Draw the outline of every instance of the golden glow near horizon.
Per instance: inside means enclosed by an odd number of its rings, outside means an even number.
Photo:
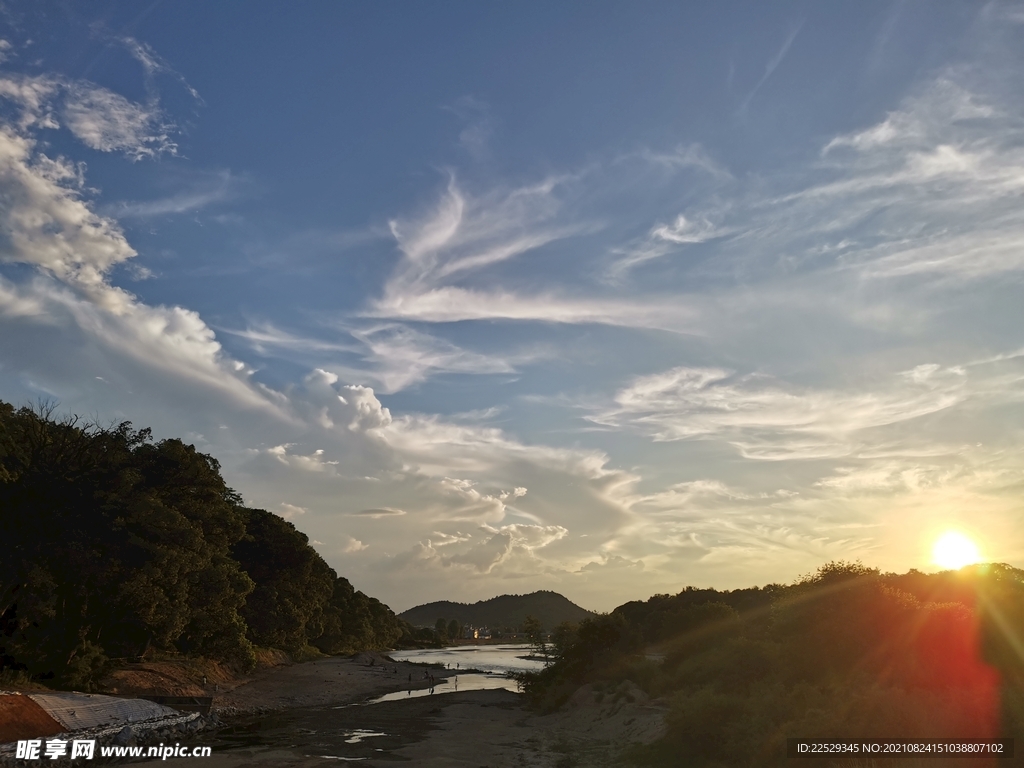
[[[936,542],[932,551],[932,558],[934,563],[943,569],[956,570],[968,565],[979,562],[981,558],[977,545],[970,539],[959,532],[949,531],[942,535]]]

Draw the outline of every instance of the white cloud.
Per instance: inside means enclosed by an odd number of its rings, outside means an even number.
[[[785,57],[803,25],[801,20],[790,32],[777,53],[767,62],[764,73],[753,88],[742,101],[739,110],[740,113],[745,113],[748,108],[751,101],[756,94],[765,83],[772,75]]]
[[[213,204],[228,201],[236,194],[235,190],[238,185],[238,179],[226,170],[218,173],[208,174],[192,182],[189,189],[158,199],[130,202],[123,202],[111,207],[110,211],[119,218],[145,218],[187,213],[194,213]]]
[[[346,536],[340,550],[345,553],[353,553],[367,549],[369,545],[350,536]]]
[[[384,392],[395,392],[440,373],[494,374],[515,372],[515,368],[506,359],[473,352],[459,347],[445,340],[397,323],[377,324],[364,329],[351,329],[350,333],[370,350],[366,356],[374,377],[381,381]]]
[[[298,517],[306,514],[308,510],[302,507],[283,502],[279,505],[280,511],[279,515],[286,520],[293,520]]]
[[[32,128],[57,129],[63,123],[74,136],[90,148],[105,152],[120,151],[133,160],[156,156],[164,153],[175,154],[177,149],[169,134],[175,129],[166,120],[157,103],[144,105],[133,102],[110,90],[86,81],[76,81],[50,76],[27,76],[8,74],[0,77],[0,96],[15,103],[22,110],[18,125],[22,131]]]
[[[571,236],[595,230],[594,223],[559,225],[550,223],[562,206],[556,192],[571,179],[548,178],[539,183],[507,191],[498,191],[475,199],[468,196],[452,180],[436,209],[418,221],[392,222],[392,231],[405,257],[388,281],[382,297],[369,305],[366,316],[441,322],[480,319],[530,320],[563,323],[598,323],[645,327],[687,328],[694,312],[671,298],[641,302],[614,298],[580,297],[552,291],[536,294],[507,290],[482,289],[450,284],[456,277],[466,281],[481,271]]]
[[[614,407],[588,417],[600,424],[633,428],[661,441],[717,437],[737,447],[745,457],[764,459],[808,458],[846,455],[863,446],[858,432],[903,422],[947,409],[964,401],[970,394],[963,368],[942,369],[936,365],[923,365],[902,373],[875,392],[854,392],[788,387],[767,377],[754,375],[737,376],[726,370],[682,367],[639,378],[616,394]]]
[[[722,233],[705,217],[697,219],[688,219],[680,214],[671,225],[662,225],[655,228],[652,233],[652,237],[669,242],[679,244],[701,243],[718,236]]]
[[[638,155],[643,159],[655,165],[670,170],[697,168],[719,180],[733,180],[733,175],[699,144],[680,145],[675,150],[667,152],[657,152],[650,149],[642,150]]]
[[[0,183],[6,191],[6,204],[0,213],[7,236],[0,256],[4,261],[31,264],[45,269],[60,279],[92,291],[94,296],[113,296],[113,289],[105,284],[104,277],[111,267],[136,255],[116,223],[95,214],[80,196],[81,169],[62,159],[54,160],[35,152],[35,141],[0,127]]]
[[[121,151],[136,160],[165,153],[176,154],[177,146],[169,137],[170,126],[164,125],[160,109],[153,107],[147,107],[134,103],[107,89],[86,84],[77,84],[68,89],[62,114],[65,124],[75,136],[90,148],[104,152]]]
[[[460,531],[452,533],[446,533],[439,531],[434,531],[431,535],[430,544],[435,547],[442,547],[467,542],[472,540],[472,534],[465,534]]]
[[[391,507],[376,507],[362,510],[350,513],[352,515],[373,518],[384,518],[389,517],[402,516],[407,514],[404,510]]]
[[[679,249],[680,246],[703,243],[729,234],[729,230],[716,226],[705,213],[688,218],[680,213],[671,224],[660,224],[655,226],[644,240],[637,246],[615,251],[624,255],[613,263],[607,272],[612,279],[618,279],[629,270],[644,263],[661,258]]]
[[[33,297],[24,295],[16,286],[0,276],[0,315],[8,318],[21,317],[28,317],[38,320],[45,320],[45,311],[43,303]]]

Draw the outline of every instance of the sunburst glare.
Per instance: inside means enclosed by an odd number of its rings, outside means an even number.
[[[959,532],[951,531],[942,535],[936,542],[932,551],[932,559],[935,564],[944,569],[956,570],[968,565],[979,562],[981,558],[977,545],[969,538]]]

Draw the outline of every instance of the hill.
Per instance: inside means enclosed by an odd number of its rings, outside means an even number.
[[[417,627],[433,627],[440,617],[447,621],[456,620],[463,625],[501,629],[507,627],[520,628],[528,614],[537,617],[547,631],[564,622],[576,622],[595,617],[594,613],[578,606],[560,594],[550,591],[539,591],[524,595],[503,595],[487,600],[469,604],[446,601],[439,601],[417,606],[399,614],[400,618]]]
[[[154,442],[148,429],[136,430],[127,422],[107,428],[81,422],[74,416],[54,418],[48,406],[35,411],[0,402],[0,647],[0,679],[13,675],[82,690],[93,688],[112,662],[166,653],[254,667],[258,648],[277,648],[299,657],[395,647],[396,643],[433,642],[433,633],[419,638],[381,602],[358,591],[327,564],[293,525],[268,511],[244,507],[240,496],[225,484],[218,461],[176,438]]]

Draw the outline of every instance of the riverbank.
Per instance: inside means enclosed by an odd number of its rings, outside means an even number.
[[[664,709],[628,681],[615,689],[598,691],[584,685],[559,712],[542,716],[527,709],[522,695],[505,690],[472,690],[366,703],[386,694],[431,688],[431,673],[437,683],[459,673],[461,683],[469,684],[470,672],[393,660],[368,652],[354,657],[330,657],[302,663],[283,662],[263,667],[244,677],[226,676],[216,683],[199,680],[195,694],[213,687],[213,711],[224,725],[212,730],[183,734],[180,742],[188,746],[211,745],[213,754],[202,761],[205,768],[277,767],[311,768],[327,759],[358,762],[369,768],[392,766],[397,759],[428,768],[570,768],[574,766],[610,767],[623,765],[622,753],[632,743],[648,743],[662,734]],[[182,685],[179,676],[163,670],[172,689]],[[191,758],[165,761],[191,765]],[[156,671],[147,668],[144,675],[152,677]],[[141,734],[138,743],[149,743]]]
[[[329,659],[276,670],[222,697],[218,710],[228,717],[229,726],[200,739],[213,747],[213,755],[203,760],[205,768],[267,767],[304,768],[323,765],[323,760],[357,761],[368,768],[392,766],[397,759],[428,768],[568,768],[572,766],[610,767],[623,765],[622,752],[632,743],[649,743],[662,733],[664,710],[630,683],[623,683],[618,690],[598,692],[585,685],[560,712],[542,716],[528,710],[521,695],[504,690],[479,690],[426,696],[366,705],[366,699],[407,684],[410,667],[422,676],[424,667],[397,663],[398,673],[382,671],[350,659]]]
[[[390,692],[431,687],[427,673],[437,680],[444,679],[455,671],[404,662],[395,662],[377,653],[362,653],[352,657],[334,657],[258,670],[247,679],[240,681],[229,690],[214,695],[213,710],[225,719],[251,714],[306,707],[325,707],[356,703]]]

